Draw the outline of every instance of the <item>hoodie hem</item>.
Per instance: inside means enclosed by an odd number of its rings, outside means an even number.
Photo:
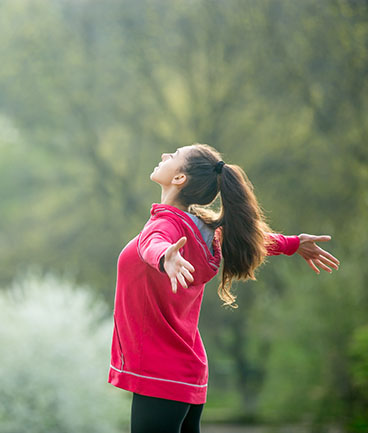
[[[135,373],[118,369],[111,365],[110,368],[108,382],[114,386],[132,392],[143,395],[172,400],[193,404],[203,404],[206,402],[207,392],[207,384],[203,385],[198,385],[185,382],[140,375]]]

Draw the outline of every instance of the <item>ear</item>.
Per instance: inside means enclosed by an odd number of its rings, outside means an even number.
[[[180,173],[176,175],[175,175],[171,182],[172,184],[179,185],[179,186],[184,184],[187,178],[185,174],[184,173]]]

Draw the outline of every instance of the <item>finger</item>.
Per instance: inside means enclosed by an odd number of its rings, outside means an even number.
[[[190,272],[184,267],[181,268],[181,272],[185,277],[185,278],[191,282],[193,282],[194,279]]]
[[[177,293],[177,281],[175,277],[172,277],[171,279],[170,277],[172,289],[173,293]]]
[[[329,266],[335,269],[336,270],[340,269],[339,268],[338,264],[337,264],[334,262],[325,257],[321,254],[318,259],[319,260],[324,263],[324,264]]]
[[[317,246],[319,253],[321,254],[330,260],[338,265],[340,265],[340,261],[335,257],[331,254],[321,248]]]
[[[191,272],[194,272],[195,270],[195,269],[192,264],[183,258],[182,258],[181,262],[181,266],[183,266]]]
[[[318,259],[316,259],[315,258],[314,263],[322,269],[330,273],[332,273],[332,269],[329,268],[329,267],[322,263],[322,261]]]
[[[188,288],[187,284],[185,280],[185,279],[181,273],[178,273],[177,276],[177,278],[182,286],[182,287],[187,288]]]
[[[310,267],[318,274],[320,273],[319,269],[317,268],[313,262],[313,261],[314,260],[308,259],[306,260]]]

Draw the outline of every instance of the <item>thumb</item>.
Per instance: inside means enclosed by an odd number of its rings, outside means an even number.
[[[177,250],[178,250],[184,246],[187,241],[187,239],[185,236],[181,238],[174,244],[174,248]]]
[[[327,235],[319,235],[321,236],[306,234],[307,233],[303,233],[299,235],[299,237],[301,241],[301,243],[310,242],[314,242],[327,241],[331,240],[331,236]]]
[[[327,235],[322,235],[320,236],[313,236],[313,239],[311,239],[312,241],[317,242],[322,242],[329,241],[331,240],[331,236]]]

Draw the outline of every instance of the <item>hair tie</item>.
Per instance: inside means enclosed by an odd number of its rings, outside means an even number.
[[[214,168],[214,172],[215,170],[219,175],[222,171],[222,169],[225,164],[225,162],[221,160],[217,162]]]

